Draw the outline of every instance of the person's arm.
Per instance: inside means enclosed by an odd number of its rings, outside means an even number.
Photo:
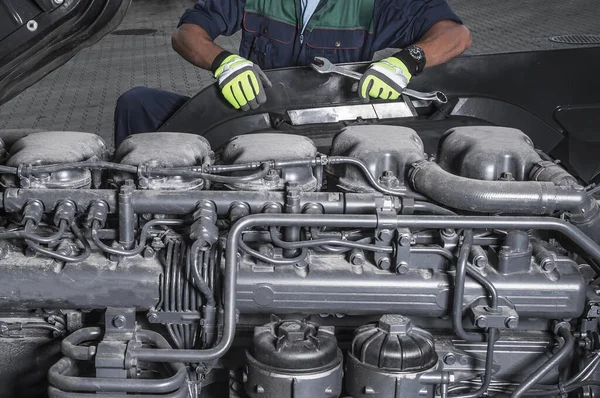
[[[471,36],[469,30],[464,26],[454,21],[444,20],[433,25],[415,44],[423,49],[427,59],[426,67],[434,66],[448,61],[463,53],[471,46],[472,42]]]
[[[185,59],[194,65],[207,70],[211,70],[213,63],[219,54],[223,53],[223,49],[214,43],[212,39],[206,30],[199,26],[194,24],[183,24],[172,34],[172,45],[175,51]]]

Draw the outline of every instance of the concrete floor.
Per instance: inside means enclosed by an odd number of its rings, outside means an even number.
[[[35,129],[85,131],[99,134],[112,144],[113,111],[116,100],[120,94],[133,87],[142,85],[177,92],[191,96],[213,81],[209,73],[194,67],[179,57],[171,48],[170,37],[184,9],[194,4],[193,0],[135,0],[125,19],[117,30],[93,46],[82,51],[66,64],[0,108],[0,129]],[[501,0],[447,0],[472,32],[474,44],[467,54],[479,54],[567,48],[571,46],[551,42],[548,37],[566,34],[600,34],[600,0]],[[222,36],[217,42],[226,49],[236,52],[240,34],[227,38]],[[139,32],[141,28],[150,32]]]

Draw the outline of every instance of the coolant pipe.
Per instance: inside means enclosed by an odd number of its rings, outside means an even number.
[[[326,215],[286,214],[256,214],[242,218],[232,226],[227,241],[225,257],[225,269],[223,301],[224,305],[223,336],[215,347],[205,350],[186,350],[135,348],[130,350],[131,357],[140,360],[154,362],[187,362],[194,363],[212,361],[226,354],[233,343],[236,329],[236,296],[238,249],[242,233],[249,228],[258,226],[281,227],[297,225],[307,227],[358,228],[372,229],[377,227],[378,219],[376,215]],[[454,216],[397,216],[397,227],[428,229],[443,229],[447,228],[462,229],[504,229],[509,230],[520,229],[525,230],[529,229],[552,230],[561,233],[570,239],[593,258],[600,263],[600,247],[576,227],[562,220],[548,217],[482,217],[468,216],[464,217]]]
[[[594,200],[583,190],[578,190],[571,186],[557,186],[551,182],[527,181],[497,181],[477,180],[454,175],[444,170],[437,163],[422,161],[413,165],[410,175],[410,179],[414,189],[441,204],[457,209],[465,211],[487,213],[499,213],[537,215],[549,215],[559,211],[567,211],[573,214],[579,214],[598,207]]]
[[[549,372],[556,367],[560,366],[573,351],[575,342],[573,336],[570,331],[570,326],[568,322],[561,322],[556,327],[556,334],[564,339],[564,344],[556,354],[537,369],[510,395],[510,398],[519,398],[525,396],[526,392],[535,385]]]

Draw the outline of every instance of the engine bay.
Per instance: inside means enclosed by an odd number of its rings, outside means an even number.
[[[278,398],[339,397],[592,397],[598,394],[600,291],[597,286],[600,260],[600,216],[594,185],[586,186],[553,158],[536,148],[525,130],[483,125],[453,127],[440,137],[433,150],[426,150],[425,139],[416,129],[388,124],[353,124],[332,135],[327,152],[308,136],[277,132],[241,134],[216,149],[202,136],[183,133],[149,133],[130,136],[111,154],[105,142],[95,134],[41,131],[2,145],[2,229],[0,233],[0,363],[1,396],[85,397],[89,396]]]

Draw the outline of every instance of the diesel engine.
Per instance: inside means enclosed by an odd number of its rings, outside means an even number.
[[[325,149],[306,136],[269,131],[238,136],[216,149],[202,136],[180,133],[133,134],[111,154],[100,136],[73,132],[38,132],[1,145],[0,316],[0,397],[167,397],[308,398],[593,397],[600,393],[600,335],[597,328],[600,315],[600,212],[593,185],[587,186],[552,158],[536,149],[525,131],[489,126],[454,127],[444,134],[433,150],[426,150],[421,133],[405,126],[358,124],[340,129]]]

